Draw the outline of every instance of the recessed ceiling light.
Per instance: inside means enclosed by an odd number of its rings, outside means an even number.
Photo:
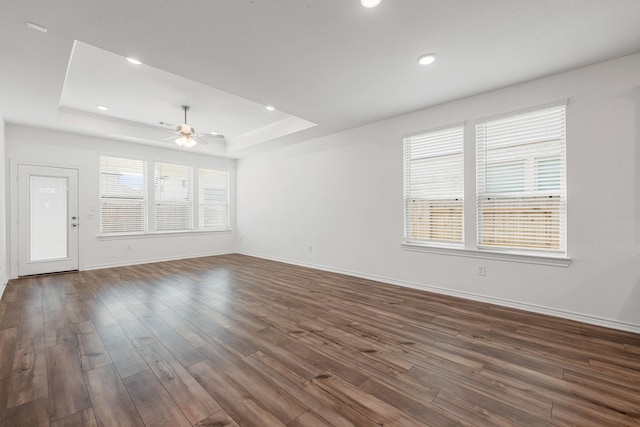
[[[381,0],[360,0],[362,6],[366,7],[367,8],[372,8],[377,6],[380,4]]]
[[[274,111],[275,109],[273,106],[269,105],[270,106],[266,106],[266,109],[270,111]]]
[[[27,27],[31,29],[45,33],[47,33],[48,30],[47,27],[46,27],[30,22],[27,21],[26,24]]]
[[[126,60],[130,63],[136,65],[140,65],[143,63],[137,59],[129,57],[127,57]]]
[[[418,57],[417,62],[421,65],[427,65],[431,64],[435,61],[436,57],[436,55],[432,53],[427,53],[429,54],[420,55],[422,56]]]
[[[102,105],[97,105],[96,107],[98,110],[105,111],[109,110],[110,109],[106,106]]]
[[[219,135],[219,132],[213,131],[211,132],[210,133],[210,134],[216,136],[214,135]]]

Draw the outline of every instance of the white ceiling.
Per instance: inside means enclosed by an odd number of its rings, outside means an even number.
[[[6,121],[147,143],[157,138],[139,132],[140,124],[155,125],[158,121],[183,122],[179,105],[192,105],[189,120],[198,131],[216,130],[228,133],[228,144],[195,148],[209,153],[240,157],[256,151],[306,140],[440,103],[640,51],[640,0],[383,0],[379,8],[365,9],[355,0],[123,0],[102,1],[0,0],[0,113]],[[164,76],[148,90],[137,94],[140,84],[134,78],[108,83],[114,71],[97,61],[74,64],[71,59],[75,41],[95,55],[113,60],[129,56],[141,59],[146,74]],[[425,52],[436,52],[437,61],[429,67],[418,67],[416,57]],[[49,28],[46,34],[26,28],[26,20]],[[107,114],[95,111],[95,104],[111,104]],[[275,105],[277,112],[261,111],[264,105]]]
[[[133,65],[124,57],[84,43],[77,41],[72,51],[60,100],[58,123],[76,130],[135,142],[167,146],[178,149],[174,144],[177,126],[185,122],[183,104],[188,106],[187,122],[199,133],[197,139],[209,145],[199,150],[212,154],[231,154],[249,146],[266,142],[316,125],[278,110],[267,110],[265,106],[194,81],[144,64]],[[97,105],[108,106],[108,111],[98,111]],[[212,136],[212,131],[216,132],[217,136]]]

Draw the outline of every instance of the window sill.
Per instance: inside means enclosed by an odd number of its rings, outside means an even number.
[[[571,262],[570,258],[559,256],[531,255],[533,254],[494,251],[482,249],[474,249],[452,248],[432,246],[421,244],[403,242],[402,246],[404,250],[439,254],[474,258],[489,259],[504,261],[525,263],[543,265],[561,267],[568,267]]]
[[[189,230],[187,231],[167,231],[155,232],[133,233],[104,234],[98,234],[97,236],[98,240],[116,240],[120,239],[153,238],[173,236],[188,236],[195,235],[218,234],[230,233],[232,230]]]

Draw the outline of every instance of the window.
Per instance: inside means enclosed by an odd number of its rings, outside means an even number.
[[[160,162],[137,160],[106,156],[100,156],[100,233],[105,235],[184,231],[223,231],[230,230],[229,203],[229,172]],[[152,188],[147,188],[147,176],[148,172],[153,172],[154,179]],[[147,193],[154,204],[147,208]],[[197,187],[194,188],[194,176],[198,176]]]
[[[463,241],[463,196],[464,190],[463,127],[457,127],[404,138],[405,221],[405,240],[409,242],[442,245],[460,245]]]
[[[193,206],[192,191],[192,167],[165,163],[155,163],[154,182],[155,206],[155,223],[157,231],[167,231],[192,230],[192,210]]]
[[[123,233],[142,232],[146,231],[146,175],[147,165],[146,161],[100,156],[100,232],[105,234],[114,233]]]
[[[565,105],[532,112],[478,123],[476,127],[476,141],[477,243],[479,248],[502,248],[524,250],[542,250],[566,253],[565,130]]]
[[[228,173],[225,171],[219,171],[202,168],[198,170],[198,192],[199,214],[199,228],[203,230],[229,230],[228,199]]]

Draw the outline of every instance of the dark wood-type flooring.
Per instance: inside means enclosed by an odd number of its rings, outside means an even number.
[[[0,425],[11,426],[291,426],[591,426],[640,426],[640,336],[632,334],[490,305],[239,255],[228,255],[136,266],[11,280],[0,303]]]

